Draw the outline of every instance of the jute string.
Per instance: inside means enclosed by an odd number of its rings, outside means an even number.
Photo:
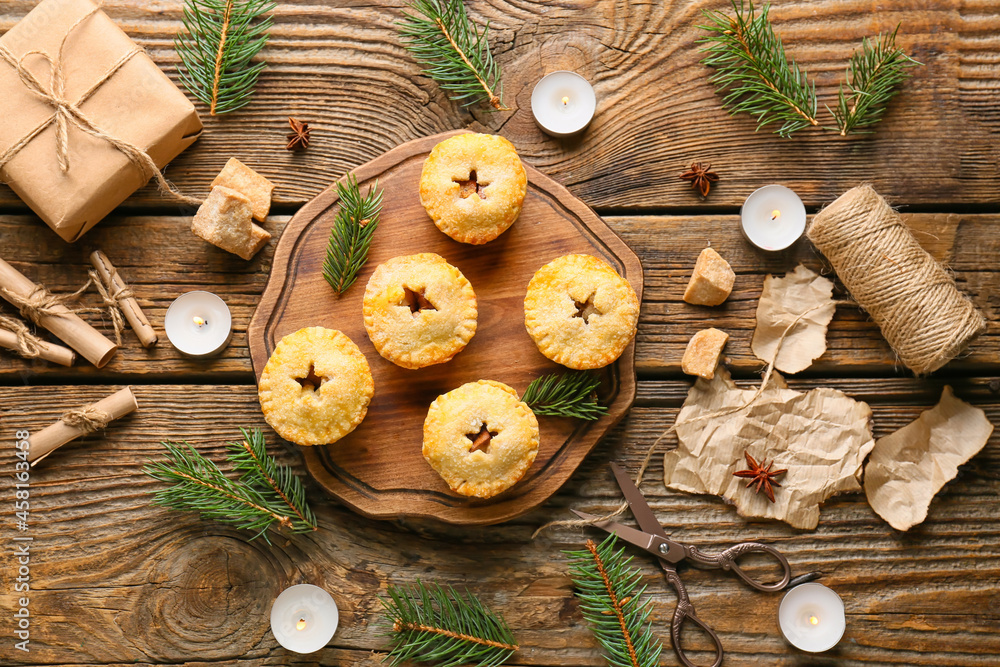
[[[6,288],[0,288],[5,298],[17,308],[22,316],[36,325],[40,325],[42,316],[61,317],[67,315],[63,308],[74,314],[101,312],[101,308],[70,308],[66,302],[78,297],[86,291],[91,285],[95,285],[110,316],[114,327],[117,345],[122,346],[122,335],[125,325],[121,310],[121,300],[135,296],[126,285],[110,294],[95,271],[90,270],[88,282],[75,292],[65,296],[58,296],[51,293],[42,285],[35,284],[32,292],[26,298]]]
[[[985,329],[985,319],[968,297],[959,291],[953,277],[928,253],[920,246],[901,218],[870,185],[861,185],[850,190],[814,217],[807,236],[829,260],[850,294],[881,328],[882,333],[902,363],[920,376],[936,370],[958,355],[973,338]]]
[[[802,319],[817,310],[826,307],[826,303],[815,305],[797,316],[784,330],[778,340],[772,361],[767,366],[760,385],[744,404],[684,421],[677,421],[670,427],[661,433],[647,449],[634,480],[637,488],[641,485],[645,473],[654,453],[663,439],[672,434],[681,426],[735,414],[753,406],[769,385],[774,371],[774,363],[786,338]],[[577,519],[552,521],[541,526],[532,533],[532,540],[543,531],[553,527],[582,527],[612,519],[624,513],[628,506],[628,502],[623,502],[616,510],[606,515],[590,520]]]
[[[0,170],[4,167],[13,157],[52,123],[56,123],[56,153],[60,168],[65,173],[70,169],[68,129],[70,125],[89,135],[106,142],[125,155],[146,179],[154,177],[161,191],[167,191],[188,203],[201,204],[200,200],[186,196],[175,189],[165,178],[149,155],[139,147],[118,138],[102,130],[78,108],[108,81],[128,62],[142,51],[137,46],[120,57],[80,98],[73,103],[65,98],[66,81],[63,67],[66,44],[71,34],[83,23],[101,9],[96,7],[73,23],[63,37],[56,58],[38,50],[29,51],[18,60],[4,46],[0,45],[0,58],[14,68],[25,87],[32,93],[53,107],[55,111],[52,115],[0,154]],[[39,55],[48,62],[51,74],[48,89],[25,67],[25,61],[32,55]]]
[[[77,428],[88,434],[107,427],[113,419],[112,415],[108,413],[88,405],[87,407],[69,410],[60,417],[60,420],[70,427]]]
[[[123,282],[115,268],[110,277],[110,285],[106,285],[95,270],[90,270],[88,274],[91,282],[95,285],[111,318],[115,332],[116,342],[120,348],[122,344],[122,335],[125,328],[124,318],[122,314],[122,301],[134,297],[132,289]],[[115,287],[115,280],[117,276],[122,287]]]
[[[32,359],[39,357],[41,353],[40,343],[43,342],[31,333],[27,326],[21,321],[11,317],[0,315],[0,328],[4,329],[13,333],[17,336],[17,351],[23,358]]]

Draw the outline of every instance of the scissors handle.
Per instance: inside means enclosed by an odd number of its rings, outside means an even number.
[[[783,590],[791,579],[791,570],[787,559],[776,549],[770,545],[754,542],[745,542],[733,546],[717,554],[707,554],[690,545],[684,547],[688,558],[701,565],[731,571],[752,587],[762,591],[773,592]],[[750,553],[762,553],[773,557],[779,565],[782,571],[782,577],[780,581],[773,583],[766,583],[756,580],[745,572],[736,561],[741,557]]]
[[[699,627],[714,642],[715,652],[715,658],[710,667],[720,667],[724,656],[721,641],[716,632],[698,617],[690,601],[685,588],[676,571],[669,567],[664,567],[666,579],[672,584],[677,593],[678,599],[671,625],[671,637],[675,653],[684,667],[699,667],[687,657],[681,643],[681,635],[684,622],[689,621]]]

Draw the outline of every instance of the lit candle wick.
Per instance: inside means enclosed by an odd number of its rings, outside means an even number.
[[[818,625],[819,621],[819,619],[814,615],[813,615],[809,617],[809,622],[813,625]]]
[[[305,620],[303,619],[299,619],[296,624],[296,629],[300,631],[305,629],[307,624]]]
[[[771,213],[771,219],[772,221],[778,219],[782,213],[778,210],[773,210]]]
[[[207,320],[206,320],[199,316],[195,316],[193,319],[194,324],[199,327],[201,327],[207,324]]]
[[[564,96],[562,99],[562,103],[565,107],[569,103],[570,99],[568,96]]]

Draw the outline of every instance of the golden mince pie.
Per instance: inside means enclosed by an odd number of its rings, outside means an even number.
[[[415,369],[448,361],[464,348],[474,335],[477,327],[477,298],[470,283],[459,270],[434,252],[392,258],[376,268],[368,282],[363,301],[364,324],[372,343],[382,357],[404,368]]]
[[[486,243],[496,238],[510,227],[519,215],[526,193],[527,179],[525,170],[513,145],[503,137],[486,134],[462,134],[442,141],[434,147],[424,164],[420,181],[420,199],[428,214],[440,230],[456,241],[476,245]]]
[[[320,327],[302,329],[281,339],[262,372],[258,385],[260,403],[266,421],[284,439],[300,445],[314,445],[334,443],[355,429],[363,421],[374,392],[374,383],[367,360],[356,345],[342,332]]]
[[[424,423],[423,456],[454,492],[467,496],[490,498],[508,489],[521,479],[536,458],[539,442],[539,429],[537,420],[531,409],[521,401],[513,388],[497,381],[482,380],[465,384],[437,398],[431,405]]]
[[[575,254],[558,258],[539,269],[529,283],[524,303],[526,329],[543,356],[573,369],[591,369],[606,366],[618,358],[635,335],[639,310],[638,297],[630,284],[602,260],[589,255]]]

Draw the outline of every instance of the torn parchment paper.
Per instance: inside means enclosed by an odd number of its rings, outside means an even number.
[[[946,386],[938,404],[901,429],[877,441],[865,471],[865,491],[871,507],[894,528],[904,531],[924,521],[931,501],[940,489],[957,474],[957,469],[983,448],[994,428],[983,411],[955,397],[950,386]]]
[[[753,353],[764,362],[771,363],[783,333],[801,314],[806,313],[795,325],[782,342],[775,365],[776,369],[786,373],[797,373],[809,367],[815,359],[822,355],[827,349],[826,340],[827,326],[834,315],[835,303],[832,298],[833,282],[821,276],[800,264],[783,278],[768,275],[765,279],[763,289],[756,312],[756,326],[751,346]]]
[[[734,412],[729,409],[746,405],[756,393],[756,389],[740,389],[732,382],[728,370],[720,365],[713,380],[699,379],[690,391],[677,420],[678,448],[665,454],[665,485],[685,492],[717,494],[734,503],[741,516],[779,519],[797,528],[813,529],[818,525],[820,503],[836,493],[860,490],[862,462],[874,446],[870,428],[871,411],[868,405],[833,389],[821,388],[804,393],[789,389],[777,372],[750,407]],[[775,489],[775,503],[745,487],[746,480],[732,476],[734,472],[745,468],[744,451],[748,451],[757,461],[774,460],[774,469],[786,468],[787,472],[778,478],[782,487]]]

